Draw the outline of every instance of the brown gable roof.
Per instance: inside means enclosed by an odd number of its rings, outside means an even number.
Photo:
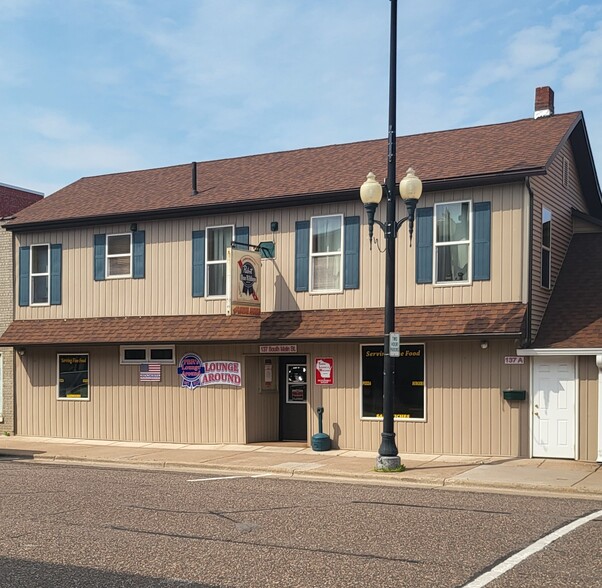
[[[380,180],[386,175],[387,140],[375,140],[346,144],[274,153],[199,163],[197,169],[199,195],[191,196],[191,164],[84,178],[60,190],[19,215],[13,226],[77,219],[105,218],[114,215],[130,215],[179,209],[181,214],[202,207],[271,202],[312,194],[336,194],[358,192],[367,172],[374,171]],[[400,177],[411,164],[426,184],[465,178],[502,177],[513,174],[543,173],[555,151],[570,132],[583,119],[579,112],[536,119],[527,119],[506,123],[401,137],[397,141],[398,173]]]
[[[23,346],[34,345],[149,343],[206,342],[261,342],[329,340],[366,340],[382,337],[384,327],[383,310],[379,308],[363,309],[331,310],[263,313],[261,318],[215,315],[127,317],[55,320],[15,320],[0,339],[0,345]],[[520,303],[404,307],[396,309],[396,329],[403,338],[419,338],[461,336],[517,336],[521,334],[526,306]]]
[[[541,325],[532,347],[536,349],[553,348],[602,348],[602,232],[589,234],[574,234]]]

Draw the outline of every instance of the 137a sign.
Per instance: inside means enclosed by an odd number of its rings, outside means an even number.
[[[523,365],[525,362],[525,358],[522,356],[505,356],[504,363],[507,365]]]

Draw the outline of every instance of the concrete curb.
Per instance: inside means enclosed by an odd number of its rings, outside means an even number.
[[[404,472],[396,473],[379,473],[375,472],[351,473],[336,471],[321,472],[316,470],[281,468],[274,466],[235,466],[215,464],[192,464],[188,462],[171,462],[139,459],[133,462],[127,459],[95,458],[86,458],[55,455],[35,454],[30,459],[34,462],[89,466],[112,467],[127,469],[148,469],[160,471],[180,471],[201,474],[221,474],[228,473],[234,475],[259,474],[270,474],[279,478],[291,478],[316,482],[362,484],[404,487],[443,488],[453,490],[460,490],[528,494],[539,494],[588,499],[602,499],[602,492],[593,488],[573,487],[496,481],[492,482],[480,480],[476,481],[468,479],[412,477],[404,476]],[[0,453],[4,457],[23,457],[8,450]],[[415,472],[420,470],[407,470]]]

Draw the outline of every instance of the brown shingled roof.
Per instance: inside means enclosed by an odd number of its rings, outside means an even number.
[[[569,349],[584,348],[602,348],[602,233],[574,234],[535,341],[531,347],[538,349],[551,348],[565,348]]]
[[[62,189],[18,215],[14,226],[70,219],[80,219],[179,209],[185,214],[187,209],[205,206],[255,202],[313,194],[329,194],[358,190],[368,171],[374,171],[380,180],[386,175],[387,140],[375,140],[348,144],[273,153],[199,163],[197,169],[199,195],[191,196],[191,164],[84,178]],[[570,132],[583,118],[579,112],[535,119],[527,119],[506,123],[401,137],[397,141],[398,173],[400,177],[411,164],[425,184],[461,178],[501,176],[512,173],[543,171],[557,148]]]
[[[384,325],[382,308],[331,310],[263,313],[261,318],[217,315],[121,317],[55,320],[15,320],[0,339],[0,345],[24,346],[31,345],[144,343],[185,342],[258,342],[367,339],[382,337]],[[518,336],[521,332],[526,306],[520,303],[487,304],[407,307],[396,308],[396,329],[403,338],[419,338],[461,336]]]

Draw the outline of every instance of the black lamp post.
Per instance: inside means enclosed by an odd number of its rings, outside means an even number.
[[[395,440],[393,406],[395,374],[395,358],[390,356],[390,335],[395,329],[395,244],[398,231],[405,221],[409,221],[410,244],[412,238],[415,208],[422,191],[422,182],[414,175],[414,171],[411,167],[399,185],[399,193],[407,205],[408,216],[396,222],[396,197],[397,193],[396,178],[396,68],[397,36],[397,0],[391,0],[390,64],[389,93],[388,167],[385,187],[387,196],[386,223],[374,219],[375,210],[382,197],[382,185],[376,181],[374,174],[370,172],[360,190],[360,196],[368,214],[370,243],[372,243],[374,222],[384,231],[386,248],[384,341],[383,396],[383,424],[382,439],[377,460],[377,469],[382,470],[396,469],[401,465]]]

